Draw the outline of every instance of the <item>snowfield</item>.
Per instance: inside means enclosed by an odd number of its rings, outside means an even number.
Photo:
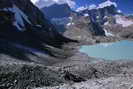
[[[133,25],[133,21],[129,20],[122,16],[118,15],[116,15],[115,18],[116,18],[116,22],[117,24],[121,24],[123,27],[127,27],[131,25]]]

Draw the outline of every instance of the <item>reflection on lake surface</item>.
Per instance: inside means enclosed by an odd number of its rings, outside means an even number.
[[[133,41],[124,40],[124,41],[117,42],[111,43],[104,43],[88,46],[89,45],[80,46],[82,47],[78,50],[81,52],[88,54],[88,56],[99,58],[107,59],[111,60],[120,59],[133,59]]]

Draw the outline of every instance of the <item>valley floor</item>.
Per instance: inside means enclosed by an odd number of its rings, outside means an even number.
[[[88,57],[86,54],[81,53],[77,51],[73,51],[76,53],[72,56],[67,58],[57,59],[59,58],[52,58],[42,54],[37,55],[41,58],[40,59],[36,59],[34,55],[30,57],[34,59],[32,60],[39,60],[39,62],[27,62],[23,60],[18,60],[6,55],[1,55],[1,59],[2,57],[4,58],[0,60],[0,89],[133,89],[133,62],[132,60],[120,61],[122,60],[112,61],[108,61],[100,59]],[[45,63],[45,59],[49,64],[51,60],[56,62],[54,64],[53,62],[49,65],[44,65],[48,63],[46,63],[42,64],[41,61]]]
[[[113,77],[101,79],[89,80],[85,82],[72,84],[66,84],[54,87],[49,87],[39,88],[35,88],[38,89],[132,89],[133,87],[133,79],[130,75],[130,77],[125,76],[127,77]]]

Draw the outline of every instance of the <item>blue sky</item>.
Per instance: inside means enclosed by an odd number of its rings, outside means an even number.
[[[117,3],[118,7],[118,9],[119,9],[126,14],[133,14],[133,0],[110,0]],[[107,0],[75,0],[76,2],[76,7],[83,6],[87,4],[89,5],[93,4],[97,4],[96,5],[105,1]]]

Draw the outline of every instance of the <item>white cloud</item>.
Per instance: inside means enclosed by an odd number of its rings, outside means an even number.
[[[52,5],[56,3],[59,4],[63,4],[67,3],[71,8],[75,8],[76,3],[75,2],[74,0],[31,0],[34,4],[40,8],[45,7]]]

